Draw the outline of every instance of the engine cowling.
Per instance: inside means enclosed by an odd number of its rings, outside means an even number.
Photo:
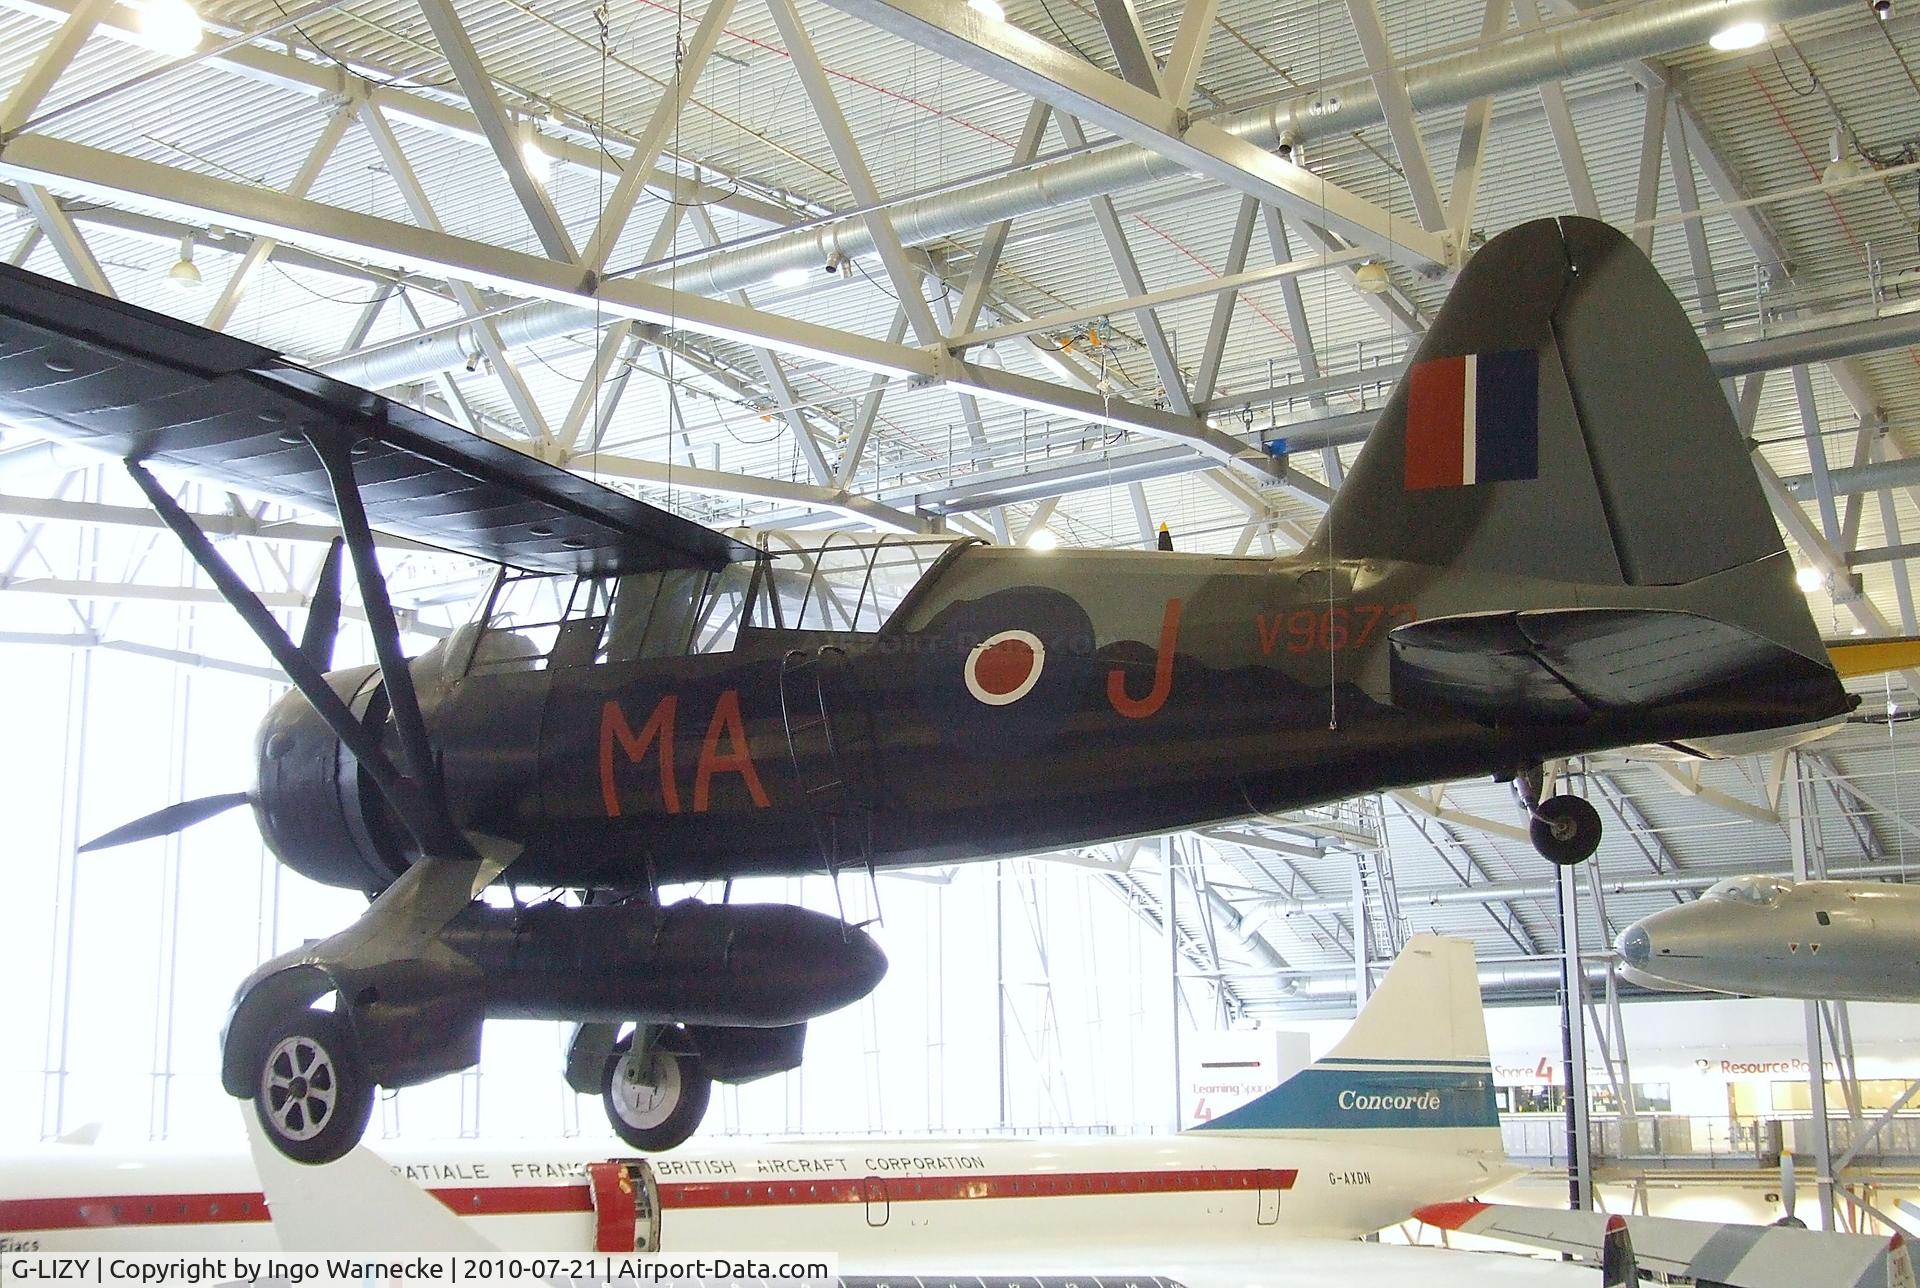
[[[261,834],[280,861],[302,875],[323,884],[375,892],[394,881],[407,866],[404,843],[376,788],[312,704],[297,691],[290,691],[273,706],[256,733],[255,752],[258,778],[252,800]],[[328,683],[357,717],[366,718],[370,706],[382,700],[378,667],[365,666],[328,673]]]

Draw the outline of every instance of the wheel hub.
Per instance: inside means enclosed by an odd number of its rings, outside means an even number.
[[[275,1131],[290,1140],[305,1141],[321,1133],[332,1117],[338,1090],[332,1056],[311,1037],[293,1034],[277,1043],[269,1053],[263,1067],[261,1080],[265,1106]]]

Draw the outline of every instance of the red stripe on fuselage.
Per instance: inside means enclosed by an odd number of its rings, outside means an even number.
[[[869,1176],[828,1180],[748,1179],[657,1183],[663,1211],[870,1202],[907,1202],[1292,1189],[1297,1169],[1192,1169],[1171,1171]],[[0,1200],[0,1233],[96,1228],[260,1222],[270,1219],[263,1194],[240,1193],[97,1196]],[[495,1216],[591,1212],[591,1198],[586,1184],[433,1188],[427,1191],[458,1215]]]

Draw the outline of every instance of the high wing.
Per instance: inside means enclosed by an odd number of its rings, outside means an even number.
[[[1624,1219],[1639,1268],[1737,1288],[1801,1288],[1815,1284],[1847,1288],[1915,1288],[1914,1270],[1901,1235],[1878,1237],[1777,1226],[1753,1226],[1630,1215],[1623,1218],[1606,1214],[1464,1201],[1432,1205],[1414,1212],[1417,1219],[1438,1228],[1596,1258],[1609,1223]]]
[[[334,492],[310,437],[349,448],[371,526],[459,553],[537,571],[611,573],[712,566],[752,557],[752,549],[723,535],[386,398],[302,367],[265,348],[7,265],[0,265],[0,419],[134,461],[165,466],[234,489],[329,514],[336,512]]]

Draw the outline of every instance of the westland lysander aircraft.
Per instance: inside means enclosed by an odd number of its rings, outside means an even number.
[[[1491,241],[1466,267],[1308,549],[1278,561],[1157,552],[1019,550],[901,536],[736,541],[247,344],[13,269],[0,274],[0,417],[113,453],[295,684],[258,731],[258,779],[247,791],[177,805],[100,840],[151,838],[245,801],[280,860],[312,878],[378,896],[352,928],[266,963],[240,987],[224,1036],[223,1080],[292,1157],[334,1159],[362,1134],[375,1085],[404,1086],[474,1064],[488,1014],[581,1020],[568,1080],[602,1092],[615,1127],[638,1149],[670,1148],[698,1125],[711,1079],[744,1080],[797,1065],[807,1020],[868,993],[885,969],[871,939],[833,917],[782,906],[659,904],[663,884],[944,863],[1098,843],[1291,809],[1383,788],[1488,774],[1515,782],[1541,853],[1564,864],[1592,854],[1600,820],[1580,797],[1538,798],[1542,761],[1642,742],[1705,751],[1816,731],[1852,707],[1825,655],[1730,413],[1686,317],[1648,260],[1606,225],[1571,218],[1526,224]],[[339,516],[380,665],[329,672],[340,597],[329,585],[294,642],[150,470],[169,469]],[[414,660],[405,658],[371,539],[374,527],[499,562],[502,571],[473,623]],[[494,909],[475,900],[490,882],[580,892],[576,900]]]

